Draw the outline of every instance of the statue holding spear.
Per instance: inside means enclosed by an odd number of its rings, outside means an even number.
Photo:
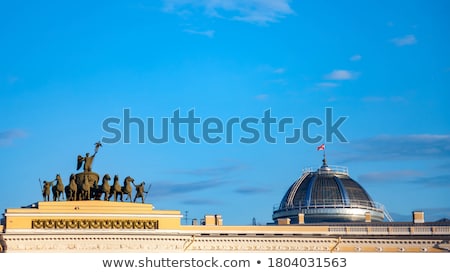
[[[146,191],[145,188],[145,182],[140,183],[142,184],[137,185],[132,182],[136,189],[136,194],[134,199],[133,202],[137,202],[136,201],[137,198],[141,198],[143,204],[145,201],[145,199],[150,189],[151,185],[151,183],[148,187]],[[145,197],[144,195],[145,192]]]

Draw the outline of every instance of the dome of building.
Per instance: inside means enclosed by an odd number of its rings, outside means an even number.
[[[373,201],[369,195],[360,184],[349,176],[347,168],[327,165],[326,158],[324,158],[322,166],[316,171],[309,169],[304,171],[301,177],[291,185],[282,199],[278,208],[274,210],[272,217],[274,221],[281,219],[289,218],[291,224],[299,223],[299,214],[302,214],[305,223],[336,222],[363,222],[369,220],[373,222],[382,222],[386,213],[382,205]]]

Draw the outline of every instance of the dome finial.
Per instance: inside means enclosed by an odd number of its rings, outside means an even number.
[[[324,154],[322,162],[323,162],[323,166],[322,164],[323,167],[327,167],[327,165],[328,167],[326,158],[325,154]]]
[[[321,169],[328,168],[327,162],[326,160],[325,145],[324,143],[320,145],[317,148],[318,151],[323,151],[323,161],[322,159],[323,165],[321,167]]]

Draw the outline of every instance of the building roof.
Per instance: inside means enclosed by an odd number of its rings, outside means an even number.
[[[347,168],[336,166],[329,166],[324,157],[322,166],[315,171],[308,169],[303,172],[302,176],[291,185],[283,197],[278,208],[274,211],[273,219],[290,218],[294,223],[298,221],[298,213],[304,214],[306,223],[325,222],[342,222],[365,221],[369,216],[371,221],[383,221],[384,217],[384,209],[382,205],[372,200],[367,191],[356,181],[349,176]],[[366,215],[368,212],[370,216]]]

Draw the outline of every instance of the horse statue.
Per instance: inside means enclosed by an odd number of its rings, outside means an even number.
[[[44,201],[50,201],[50,195],[51,187],[53,186],[53,182],[55,181],[44,181],[43,184],[42,194],[43,194]]]
[[[114,180],[111,193],[109,197],[110,199],[113,195],[114,197],[114,201],[117,201],[119,194],[120,196],[120,200],[123,201],[123,197],[122,188],[119,182],[119,178],[118,175],[115,175],[113,180]]]
[[[102,181],[102,185],[100,187],[101,192],[100,195],[101,197],[101,194],[104,194],[104,201],[108,201],[110,199],[111,193],[111,187],[109,184],[109,180],[110,182],[111,178],[109,174],[105,174],[103,177]]]
[[[122,193],[127,195],[127,199],[128,197],[131,203],[132,201],[132,188],[131,184],[134,183],[134,179],[132,177],[128,176],[124,179],[124,186],[122,188]]]
[[[69,180],[69,185],[65,186],[66,200],[69,201],[75,201],[77,198],[77,193],[78,187],[75,180],[75,175],[73,174],[71,174]]]
[[[62,194],[63,196],[64,190],[64,185],[62,181],[61,176],[58,174],[57,174],[55,179],[57,182],[57,184],[53,186],[52,185],[53,201],[60,201]]]
[[[79,200],[90,200],[91,196],[91,185],[89,182],[88,174],[87,176],[86,174],[83,182],[80,187],[81,190],[79,196]]]
[[[98,180],[94,180],[92,186],[91,184],[90,195],[90,199],[99,200],[101,199],[102,191],[101,185],[99,185]]]

